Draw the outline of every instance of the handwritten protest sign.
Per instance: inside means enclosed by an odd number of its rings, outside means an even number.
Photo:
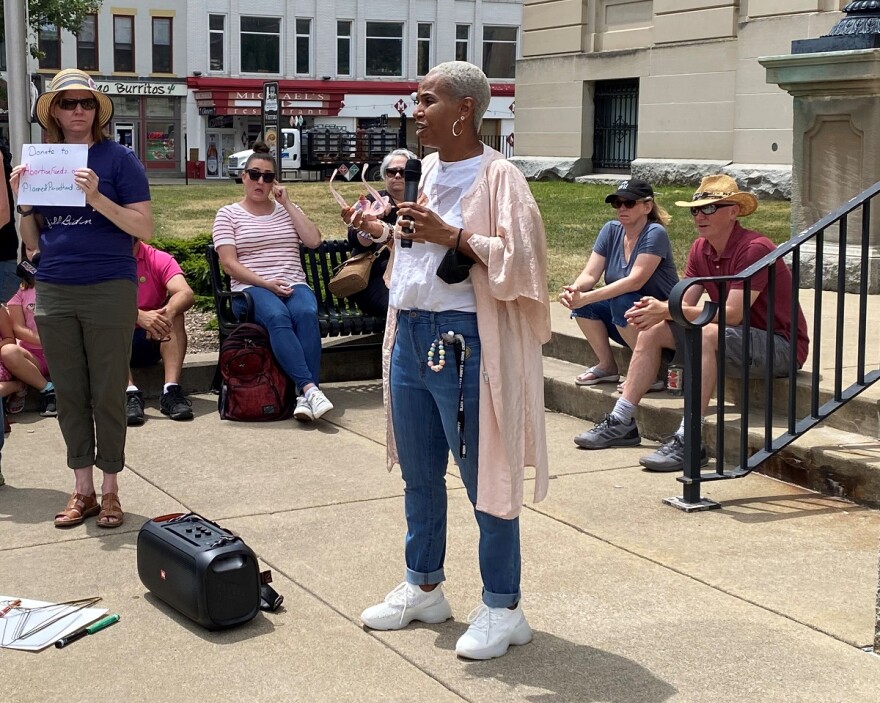
[[[74,183],[74,170],[87,167],[88,147],[84,144],[23,144],[21,162],[27,169],[22,173],[17,201],[20,205],[85,206],[85,193]]]

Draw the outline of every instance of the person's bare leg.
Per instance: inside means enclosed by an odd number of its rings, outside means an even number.
[[[93,495],[95,492],[95,488],[93,474],[93,467],[90,467],[74,470],[75,478],[75,492],[87,496]]]
[[[11,374],[28,385],[41,390],[47,386],[47,380],[42,374],[29,352],[16,345],[7,345],[0,349],[0,356],[4,365]]]
[[[634,350],[638,339],[639,331],[635,326],[630,324],[623,327],[617,326],[617,329],[623,339],[629,348]]]
[[[9,381],[0,381],[0,398],[4,398],[23,389],[24,385],[19,381],[15,380]]]
[[[168,339],[160,344],[160,352],[164,367],[164,384],[179,384],[182,368],[186,353],[188,340],[186,335],[184,314],[180,314],[172,317],[172,328]]]
[[[113,473],[103,472],[102,487],[102,494],[113,493],[118,493],[118,473]],[[94,486],[92,490],[94,491]]]
[[[617,374],[617,366],[610,343],[607,330],[604,323],[598,320],[587,319],[578,317],[576,320],[587,341],[597,358],[597,367],[603,371],[613,374]]]
[[[701,419],[706,417],[711,398],[714,394],[717,380],[717,365],[718,334],[719,330],[717,323],[710,323],[703,328],[702,337],[702,363],[701,386]]]
[[[663,348],[675,349],[675,342],[667,324],[661,323],[639,333],[637,339],[630,365],[622,397],[634,405],[638,405],[644,395],[656,379],[660,366]]]

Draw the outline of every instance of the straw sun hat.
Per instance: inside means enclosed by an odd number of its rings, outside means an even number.
[[[113,114],[113,104],[109,97],[98,90],[97,86],[89,75],[78,69],[64,69],[54,76],[47,91],[40,95],[35,106],[35,113],[38,121],[45,129],[51,124],[50,105],[58,92],[72,90],[86,90],[91,92],[98,101],[96,120],[101,127],[109,122]]]
[[[758,207],[758,200],[752,193],[740,191],[736,181],[727,175],[712,175],[703,178],[691,201],[678,201],[674,204],[679,207],[695,207],[722,202],[733,202],[740,206],[740,216],[746,216],[752,214]]]

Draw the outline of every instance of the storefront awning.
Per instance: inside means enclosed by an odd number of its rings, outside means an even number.
[[[379,95],[388,94],[408,95],[417,90],[418,83],[413,81],[354,81],[316,80],[279,80],[279,92],[280,110],[282,117],[309,116],[337,116],[344,105],[344,99],[347,94]],[[200,114],[207,115],[259,116],[262,112],[263,79],[251,79],[190,77],[186,80],[188,88],[193,91]],[[491,84],[492,96],[514,96],[515,88],[513,83]]]

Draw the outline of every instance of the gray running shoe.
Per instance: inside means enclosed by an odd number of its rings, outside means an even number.
[[[635,421],[625,424],[621,422],[612,414],[606,414],[604,418],[591,429],[576,436],[573,440],[577,446],[587,449],[601,449],[622,446],[635,446],[640,444],[641,438]]]
[[[648,471],[657,472],[673,472],[682,471],[684,467],[684,457],[685,449],[683,440],[678,434],[674,434],[666,440],[658,450],[651,454],[641,458],[639,463]],[[701,443],[700,467],[708,465],[708,458],[705,446]]]

